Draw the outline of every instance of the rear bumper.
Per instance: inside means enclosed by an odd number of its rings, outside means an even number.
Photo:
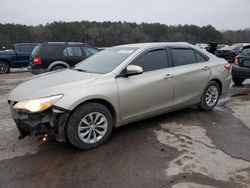
[[[32,73],[33,74],[41,74],[47,72],[47,69],[33,69],[35,68],[28,67],[28,71]]]
[[[233,77],[237,77],[250,78],[250,68],[240,67],[237,65],[236,65],[232,67],[232,75]]]
[[[45,134],[53,136],[60,142],[66,142],[65,126],[69,115],[69,111],[54,106],[50,109],[49,109],[42,113],[31,114],[19,112],[10,107],[12,116],[16,124],[18,130],[20,134],[19,138],[21,139],[25,137],[25,136],[34,135],[34,136],[39,135],[45,135]]]

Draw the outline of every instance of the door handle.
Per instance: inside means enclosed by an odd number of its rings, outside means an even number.
[[[164,77],[164,79],[170,79],[174,77],[170,74],[166,74]]]
[[[210,69],[209,68],[208,66],[207,66],[205,66],[201,69],[205,71]]]

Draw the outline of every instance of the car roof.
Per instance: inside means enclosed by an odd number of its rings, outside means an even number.
[[[153,47],[168,46],[174,46],[189,47],[190,45],[189,43],[183,42],[153,42],[151,43],[140,43],[128,44],[116,46],[114,47],[120,47],[135,48],[142,48]]]
[[[226,47],[223,47],[217,50],[219,51],[226,50],[230,50],[231,51],[235,48],[233,48],[229,46],[224,46]]]
[[[245,46],[244,45],[243,49],[250,48],[250,44]]]
[[[79,42],[45,42],[43,43],[39,45],[87,45],[87,44]]]
[[[32,45],[36,45],[40,43],[15,43],[12,45],[25,45],[23,44]]]
[[[230,46],[243,46],[250,45],[250,43],[235,43]]]

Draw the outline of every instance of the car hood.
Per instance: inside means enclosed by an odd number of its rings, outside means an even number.
[[[19,101],[28,100],[32,99],[45,97],[59,94],[63,94],[65,90],[67,90],[71,88],[80,86],[88,84],[92,82],[102,75],[99,74],[89,73],[80,72],[75,70],[69,69],[65,69],[67,70],[61,70],[57,72],[53,72],[47,73],[32,77],[28,79],[19,85],[10,93],[9,98],[8,100],[15,101]]]

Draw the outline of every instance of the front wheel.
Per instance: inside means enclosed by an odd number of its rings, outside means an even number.
[[[205,111],[209,111],[213,110],[213,109],[216,105],[219,99],[220,93],[220,88],[217,82],[213,81],[210,81],[204,91],[201,97],[201,100],[199,105],[198,105],[201,110]]]
[[[74,146],[80,149],[84,150],[93,148],[98,146],[104,143],[109,137],[112,131],[113,125],[113,121],[112,116],[109,110],[102,104],[96,103],[90,102],[92,103],[87,103],[82,105],[75,110],[71,115],[67,124],[66,131],[69,142]]]
[[[239,77],[232,77],[233,82],[237,85],[241,85],[245,80],[245,78]]]

